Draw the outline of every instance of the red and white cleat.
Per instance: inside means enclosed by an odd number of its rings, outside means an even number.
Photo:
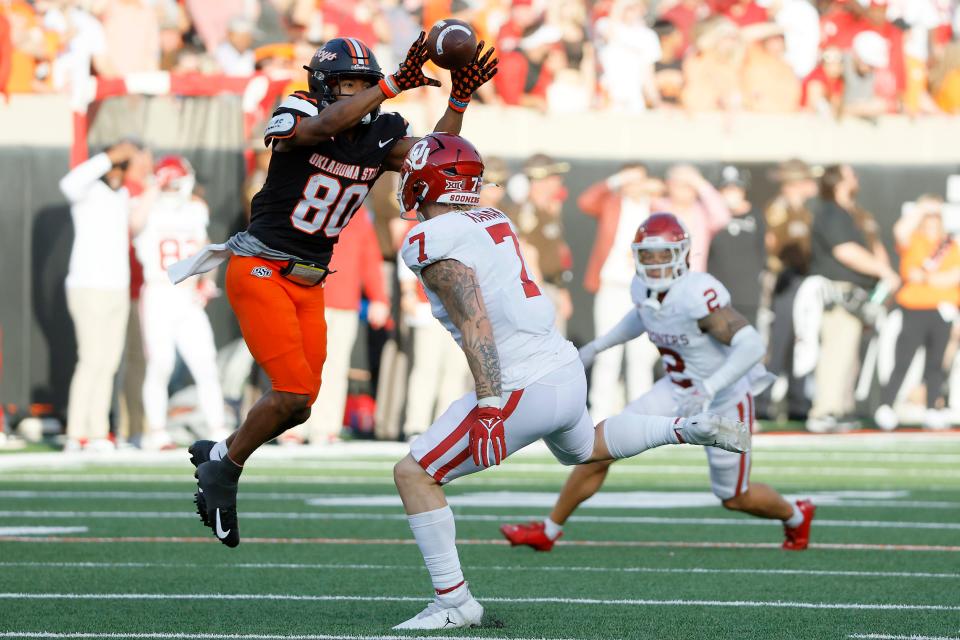
[[[804,550],[808,548],[811,524],[815,514],[816,507],[810,500],[801,500],[796,503],[804,517],[803,521],[798,527],[790,528],[784,526],[785,540],[781,547],[786,550]]]
[[[500,531],[511,544],[511,546],[517,546],[524,545],[529,546],[538,551],[550,551],[556,542],[563,534],[562,532],[554,539],[549,538],[545,532],[545,526],[543,521],[535,521],[524,524],[508,524],[500,526]]]

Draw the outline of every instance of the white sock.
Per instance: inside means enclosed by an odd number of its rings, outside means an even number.
[[[469,593],[466,587],[455,543],[456,529],[452,511],[448,505],[438,509],[408,516],[408,521],[431,577],[432,582],[437,595],[446,598],[464,596]]]
[[[794,503],[792,506],[793,512],[792,516],[786,520],[784,520],[785,526],[788,528],[795,528],[799,526],[803,523],[804,518],[803,514],[798,507],[798,505]]]
[[[210,452],[210,460],[218,461],[223,459],[227,455],[228,447],[225,438],[224,440],[217,442],[212,448]]]
[[[562,532],[563,526],[553,521],[550,517],[544,518],[544,532],[546,536],[552,540],[555,540]]]
[[[675,431],[678,424],[675,418],[634,414],[625,412],[607,419],[604,424],[604,436],[607,448],[613,458],[618,459],[631,457],[649,449],[670,444],[679,444],[680,441]]]

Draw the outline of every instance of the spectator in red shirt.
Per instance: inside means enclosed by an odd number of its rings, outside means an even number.
[[[325,315],[329,334],[338,338],[328,342],[326,359],[322,373],[323,383],[310,418],[307,422],[285,433],[293,442],[306,440],[312,444],[324,444],[337,440],[342,427],[347,394],[350,359],[358,330],[361,292],[370,300],[366,316],[371,327],[378,328],[385,325],[389,317],[389,306],[382,267],[383,261],[370,216],[365,208],[360,208],[341,234],[330,265],[331,277],[324,283]]]
[[[854,38],[863,31],[874,31],[886,39],[889,47],[889,59],[887,67],[896,79],[896,91],[901,94],[906,86],[906,76],[903,46],[903,31],[886,19],[886,15],[888,0],[872,0],[866,10],[856,2],[848,2],[827,13],[821,21],[823,47],[837,47],[844,51],[852,49]]]
[[[802,108],[807,111],[814,111],[822,115],[835,115],[839,113],[842,100],[844,87],[843,76],[844,69],[842,52],[836,47],[825,49],[821,56],[821,63],[804,80],[802,85],[801,102]]]
[[[662,13],[660,17],[673,23],[683,35],[683,42],[681,54],[685,52],[692,43],[694,38],[693,33],[694,26],[711,15],[711,11],[705,0],[679,0],[673,7]]]
[[[546,89],[550,82],[550,74],[545,65],[552,46],[559,43],[560,33],[553,34],[552,40],[549,30],[542,29],[544,22],[542,12],[534,6],[531,0],[514,0],[511,6],[509,19],[500,29],[497,40],[499,59],[498,72],[493,81],[498,94],[507,105],[544,106]]]
[[[753,24],[762,23],[768,21],[768,14],[766,9],[762,8],[753,0],[724,0],[714,3],[715,12],[725,16],[740,27],[744,27]]]
[[[6,87],[10,75],[11,65],[11,60],[13,49],[10,31],[10,25],[6,16],[0,12],[0,94],[7,100]]]

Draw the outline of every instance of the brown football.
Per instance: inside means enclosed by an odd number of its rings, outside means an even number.
[[[446,19],[435,22],[428,35],[427,42],[430,59],[439,66],[449,70],[458,69],[468,64],[473,58],[476,52],[477,40],[474,30],[468,23],[455,19]]]

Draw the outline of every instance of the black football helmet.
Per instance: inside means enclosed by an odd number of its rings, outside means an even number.
[[[350,76],[361,77],[374,84],[385,77],[371,49],[357,38],[334,38],[327,42],[315,52],[309,64],[303,67],[308,73],[308,84],[310,92],[318,96],[323,103],[331,104],[339,97],[333,92],[339,77]],[[379,106],[373,111],[360,122],[366,125],[379,115]]]

